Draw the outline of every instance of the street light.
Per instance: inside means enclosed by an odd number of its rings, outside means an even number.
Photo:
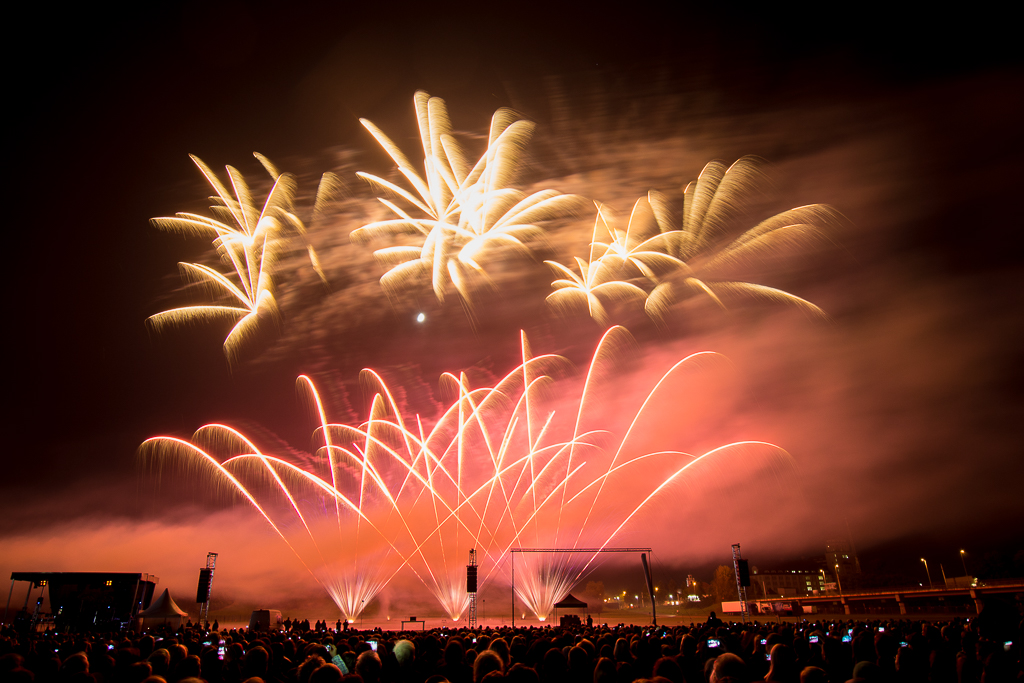
[[[964,572],[964,576],[968,578],[969,574],[966,566],[965,557],[965,551],[960,549],[959,553],[963,564]]]
[[[839,575],[839,566],[837,562],[835,565],[835,575],[836,575],[839,594],[842,595],[842,590],[841,581]]]
[[[933,587],[932,581],[930,575],[930,571],[928,567],[927,561],[923,558],[921,558],[921,561],[924,565],[929,582],[929,588],[932,589]]]

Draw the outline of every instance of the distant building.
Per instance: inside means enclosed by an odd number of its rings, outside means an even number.
[[[790,598],[820,594],[826,592],[826,578],[820,570],[801,569],[779,570],[763,570],[753,567],[751,576],[752,584],[763,592],[766,598],[773,598],[777,597]],[[829,582],[834,581],[833,577],[826,577]]]
[[[861,571],[858,556],[851,540],[835,538],[826,541],[825,566],[826,573],[837,573],[840,581],[852,585],[858,581]]]

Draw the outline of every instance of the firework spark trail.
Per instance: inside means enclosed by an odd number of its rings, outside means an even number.
[[[548,303],[561,312],[568,312],[581,304],[585,305],[589,315],[599,324],[607,324],[608,316],[605,306],[601,301],[602,297],[615,301],[642,300],[647,297],[647,292],[634,283],[615,278],[614,273],[601,257],[595,258],[595,252],[601,244],[597,239],[598,226],[605,222],[602,207],[598,204],[591,242],[589,258],[585,261],[578,257],[574,257],[579,274],[558,262],[549,260],[545,261],[559,275],[564,276],[551,283],[554,290],[547,298]]]
[[[682,478],[695,463],[721,456],[754,442],[736,442],[696,458],[676,450],[647,451],[632,442],[642,422],[658,418],[652,408],[683,372],[718,354],[698,353],[677,362],[655,383],[613,449],[601,449],[597,442],[608,430],[586,428],[596,383],[608,373],[615,353],[629,347],[630,335],[622,328],[611,328],[597,347],[571,419],[556,419],[556,410],[540,405],[536,389],[567,361],[551,354],[533,357],[526,335],[522,335],[522,363],[491,387],[471,389],[465,374],[444,376],[458,387],[457,397],[428,431],[421,417],[406,419],[380,375],[366,371],[376,386],[367,421],[357,427],[330,422],[312,379],[301,376],[297,383],[313,399],[318,425],[314,434],[330,473],[311,471],[259,451],[249,439],[229,426],[209,425],[197,431],[193,441],[216,440],[233,455],[222,461],[197,446],[167,436],[150,439],[142,447],[147,456],[183,459],[190,468],[199,464],[252,503],[332,597],[348,619],[354,619],[399,571],[406,567],[434,594],[452,620],[458,619],[468,603],[459,560],[470,547],[477,548],[490,566],[483,583],[503,573],[502,559],[514,548],[559,546],[568,533],[573,547],[606,547],[651,500]],[[530,559],[514,590],[537,617],[545,617],[594,562],[597,554],[573,554],[567,557]],[[543,409],[548,416],[535,420],[530,417]]]
[[[630,215],[625,232],[620,230],[609,219],[606,208],[598,203],[598,219],[605,229],[610,238],[610,242],[592,241],[592,251],[599,246],[603,251],[598,261],[612,272],[627,274],[628,266],[635,268],[641,276],[653,282],[658,282],[658,273],[686,267],[684,262],[670,254],[672,233],[664,232],[648,236],[647,227],[656,219],[648,198],[641,198],[636,201]]]
[[[735,295],[754,296],[796,306],[816,316],[826,317],[819,307],[800,297],[762,284],[724,279],[730,269],[756,258],[821,239],[838,221],[838,213],[829,206],[817,204],[793,208],[762,221],[729,242],[723,242],[729,225],[765,177],[758,159],[744,156],[727,168],[716,160],[706,165],[696,181],[684,187],[681,222],[674,224],[669,199],[654,189],[634,203],[625,231],[616,227],[606,208],[598,203],[589,259],[574,258],[579,272],[556,261],[545,261],[559,275],[547,300],[558,312],[566,313],[583,306],[598,324],[607,325],[608,315],[600,297],[621,301],[643,301],[646,313],[655,320],[662,320],[675,302],[696,293],[707,296],[719,306],[726,309],[724,298]],[[603,225],[609,241],[598,238],[598,225]]]
[[[227,299],[230,305],[199,305],[174,308],[149,317],[148,321],[157,331],[166,326],[201,320],[227,319],[236,321],[224,341],[224,352],[230,362],[236,362],[243,344],[255,334],[258,327],[267,320],[276,320],[279,314],[274,292],[273,274],[276,262],[285,240],[285,226],[290,226],[295,233],[305,238],[306,228],[294,210],[295,180],[290,174],[281,174],[266,156],[255,154],[274,181],[261,209],[255,204],[249,187],[241,173],[230,165],[226,167],[231,186],[231,192],[212,170],[197,156],[190,156],[216,194],[211,210],[215,217],[182,212],[172,217],[153,218],[150,222],[157,228],[192,236],[213,237],[212,243],[221,260],[230,265],[233,272],[226,275],[206,265],[197,263],[178,263],[183,279],[204,287],[213,298]],[[338,178],[329,173],[324,175],[317,191],[313,217],[316,222],[338,186]],[[314,248],[307,241],[306,248],[315,272],[326,282]]]
[[[434,493],[432,497],[435,528],[442,528],[443,522],[438,520],[437,502],[439,487],[432,479],[439,469],[446,479],[455,484],[455,490],[459,491],[458,481],[459,473],[452,474],[445,466],[442,457],[435,456],[429,449],[429,442],[432,437],[419,436],[419,444],[411,443],[416,437],[406,430],[400,413],[391,398],[391,413],[396,418],[394,423],[381,419],[377,413],[381,404],[375,399],[374,404],[375,408],[373,417],[364,427],[374,426],[382,430],[388,428],[401,433],[409,454],[407,474],[399,489],[399,497],[405,490],[410,490],[409,483],[416,479]],[[464,605],[450,605],[451,599],[445,596],[451,594],[451,583],[459,583],[447,577],[438,578],[433,566],[423,555],[423,543],[419,543],[414,549],[405,551],[405,556],[410,563],[414,556],[420,556],[424,565],[422,569],[430,579],[430,583],[424,581],[445,605],[448,612],[454,618],[464,609]],[[416,535],[409,521],[418,518],[414,512],[422,495],[421,491],[413,494],[412,501],[406,513],[400,515],[403,525],[411,538]],[[425,463],[425,476],[416,472],[416,464],[421,461]],[[447,564],[443,535],[441,544],[442,566]],[[384,438],[375,438],[372,445],[376,448],[383,447]],[[393,449],[386,449],[395,458],[402,457]],[[401,512],[397,501],[392,509]],[[456,532],[461,532],[464,525],[456,526]],[[433,468],[430,464],[430,460],[437,462]],[[379,383],[380,378],[373,374]],[[371,465],[369,457],[366,461]],[[385,387],[384,392],[389,393]]]
[[[309,511],[304,512],[295,500],[308,498],[293,493],[298,485],[312,486],[312,492],[340,503],[347,513],[354,513],[358,523],[364,521],[380,534],[380,529],[363,511],[358,501],[354,501],[313,473],[304,471],[290,463],[264,454],[252,446],[252,442],[231,428],[224,428],[232,438],[254,452],[232,456],[221,462],[195,445],[169,437],[158,437],[143,444],[143,455],[184,455],[188,465],[198,455],[202,464],[210,465],[253,505],[295,553],[311,573],[333,597],[348,618],[354,618],[403,565],[391,566],[383,562],[375,565],[379,571],[358,574],[348,571],[336,571],[338,559],[349,557],[365,560],[374,548],[364,546],[359,548],[360,553],[353,554],[351,546],[341,553],[330,551],[338,549],[324,547],[324,542],[343,539],[339,531],[325,535],[316,521],[326,521],[321,517],[309,518]],[[245,484],[242,479],[257,473],[248,464],[254,458],[271,473],[276,485],[272,491],[286,496],[290,509],[306,531],[298,538],[289,534],[282,521],[274,522],[276,509],[258,500],[260,493],[254,486]],[[204,441],[211,432],[216,437],[221,425],[208,425],[198,430],[193,440]],[[355,460],[359,459],[347,449],[337,449]],[[184,447],[187,451],[175,453]]]
[[[623,464],[616,465],[615,461],[626,447],[630,434],[658,391],[677,369],[687,365],[692,365],[699,360],[711,354],[695,354],[677,364],[663,377],[652,391],[635,417],[629,431],[620,444],[607,472],[598,478],[603,491],[603,483],[625,468],[648,458],[663,455],[690,457],[677,452],[667,452],[638,456]],[[591,557],[581,562],[563,561],[556,562],[544,570],[550,573],[544,585],[571,585],[595,558]],[[604,527],[593,523],[590,517],[601,493],[597,493],[593,499],[593,503],[586,512],[586,517],[576,513],[570,515],[575,528],[592,532]],[[527,584],[519,592],[522,599],[539,615],[547,613],[547,606],[534,602],[540,594]],[[537,534],[537,542],[528,545],[552,546],[557,544],[547,542],[552,538],[557,539],[560,530],[560,517],[555,516],[559,520],[556,524],[554,530],[546,529],[546,534]],[[529,526],[529,521],[539,518],[545,509],[556,500],[552,495],[539,504],[533,504],[530,518],[524,526]],[[589,535],[588,541],[596,538],[597,542],[587,542],[587,546],[595,545],[601,547],[606,546],[624,525],[619,524],[615,531],[605,537]],[[582,480],[571,476],[578,472],[567,461],[567,468],[572,469],[559,485],[564,492],[573,481],[589,481],[585,476]],[[592,482],[576,493],[564,504],[558,506],[558,510],[571,509],[577,498],[594,486]],[[595,352],[595,360],[587,379],[593,379],[599,361],[606,355],[604,344]],[[580,401],[580,410],[577,418],[574,437],[579,435],[579,428],[589,388],[589,382]],[[514,545],[524,547],[522,532],[517,532],[513,541],[506,546],[505,551]],[[604,343],[611,345],[618,341],[614,332],[610,332],[606,337]],[[539,485],[544,473],[538,475],[534,474],[532,486],[534,493]],[[644,504],[625,512],[627,519],[632,518]],[[574,438],[567,452],[572,453],[578,441]],[[665,482],[672,481],[679,473],[674,473]],[[563,596],[554,591],[555,601]],[[576,538],[577,547],[580,543],[580,534]],[[618,329],[619,334],[625,334],[624,330]],[[649,494],[643,501],[651,500]],[[548,464],[554,464],[556,460],[552,459]]]
[[[713,352],[700,352],[690,355],[676,363],[672,368],[661,377],[646,398],[640,408],[634,416],[626,432],[608,465],[608,474],[616,469],[616,465],[634,429],[644,415],[646,409],[651,403],[656,393],[676,371],[686,365],[692,364],[696,360],[712,356],[721,357]],[[604,489],[604,485],[607,480],[607,474],[600,479],[600,486],[592,502],[586,518],[589,519]],[[590,387],[588,383],[584,388],[583,394],[585,398]],[[573,547],[577,547],[581,541],[578,534]],[[595,359],[600,357],[602,348],[595,355]],[[583,399],[581,399],[580,405],[582,410]],[[602,341],[609,338],[608,334]],[[624,328],[618,328],[625,332]],[[584,526],[580,530],[581,534]]]
[[[420,91],[413,97],[424,156],[424,171],[421,176],[398,147],[374,123],[361,118],[361,122],[394,162],[399,172],[412,187],[411,191],[381,177],[361,171],[357,175],[395,200],[379,196],[378,200],[399,218],[373,222],[351,232],[352,239],[359,242],[400,235],[420,236],[420,246],[391,246],[375,250],[374,255],[386,271],[380,281],[386,291],[395,291],[428,275],[436,298],[442,302],[450,284],[469,308],[473,307],[471,295],[477,279],[493,285],[482,262],[492,252],[531,252],[527,242],[543,234],[537,223],[570,212],[579,199],[548,189],[529,195],[510,187],[517,173],[522,151],[533,132],[533,123],[518,119],[509,109],[498,109],[492,117],[486,150],[472,167],[465,153],[454,138],[444,101]],[[395,201],[403,201],[425,217],[415,217]]]
[[[146,440],[140,447],[139,453],[143,461],[155,459],[165,460],[169,456],[183,460],[193,466],[197,455],[200,468],[204,465],[211,467],[237,490],[259,513],[292,551],[308,571],[316,578],[316,574],[296,548],[267,512],[257,501],[253,494],[221,463],[217,459],[193,444],[174,437],[154,437]]]
[[[405,523],[399,505],[390,494],[370,455],[373,446],[384,446],[383,441],[376,436],[374,426],[391,424],[378,418],[377,413],[381,405],[379,393],[375,398],[370,420],[360,428],[350,428],[338,425],[327,424],[322,404],[314,386],[307,376],[299,379],[300,386],[306,386],[314,399],[321,425],[317,432],[322,431],[330,469],[331,484],[317,480],[322,491],[329,493],[335,498],[336,519],[340,521],[337,510],[343,500],[347,509],[357,511],[356,530],[366,516],[363,511],[366,500],[366,484],[370,479],[390,502],[393,510],[397,510]],[[329,573],[322,570],[312,571],[333,596],[349,618],[358,613],[357,607],[373,596],[386,582],[369,580],[365,577],[347,578],[339,582],[333,581]],[[260,462],[270,470],[280,491],[285,494],[291,508],[300,520],[323,565],[332,569],[337,563],[324,559],[324,550],[316,540],[322,536],[311,531],[306,517],[295,502],[295,497],[273,468],[269,468],[267,456],[259,454]],[[359,469],[359,492],[357,501],[353,502],[337,490],[337,472],[339,465],[334,458],[335,452],[346,455]],[[413,466],[420,454],[426,454],[424,461],[428,466],[428,477],[432,477],[439,471],[452,481],[452,474],[447,470],[442,458],[433,455],[428,448],[428,439],[421,438],[422,446],[417,446],[417,455],[412,460]],[[363,447],[356,449],[360,455],[332,444],[331,431],[341,431],[360,435],[363,439]],[[405,435],[407,445],[411,436],[404,428],[401,415],[396,409],[396,423],[392,425]],[[300,557],[304,555],[277,525],[276,529]],[[243,441],[247,449],[259,453],[252,443],[233,430],[231,434]],[[436,504],[439,490],[433,482],[428,482],[428,489],[433,493],[431,500]],[[232,482],[258,505],[243,484],[232,477]],[[463,495],[460,487],[456,486],[458,498],[464,498],[462,505],[471,506],[471,498]],[[416,474],[415,467],[410,465],[403,487]],[[443,597],[445,586],[436,586],[435,592],[445,602],[451,602]],[[457,605],[448,610],[456,615],[463,609],[464,605]],[[197,438],[213,428],[209,426],[197,432]],[[394,457],[401,458],[394,450],[385,448]],[[465,432],[466,422],[463,418],[460,435]],[[429,467],[429,458],[436,462],[433,467]],[[264,507],[260,506],[261,513],[268,515]],[[422,554],[420,543],[416,550]],[[408,562],[409,558],[406,554],[403,561]],[[450,506],[448,512],[450,518],[452,511]],[[462,529],[461,519],[460,524],[455,528]],[[411,532],[406,523],[406,530]]]

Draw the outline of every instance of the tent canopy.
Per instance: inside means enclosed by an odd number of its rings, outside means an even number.
[[[588,607],[587,603],[582,601],[570,594],[553,606],[557,609],[585,609]]]
[[[165,589],[163,593],[146,609],[139,613],[140,617],[148,619],[166,619],[178,617],[184,617],[188,614],[179,608],[170,595],[168,589]]]

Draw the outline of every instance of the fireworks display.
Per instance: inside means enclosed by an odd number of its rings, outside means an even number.
[[[487,273],[489,263],[513,264],[517,258],[534,258],[533,246],[545,243],[544,221],[572,216],[582,198],[545,188],[528,194],[511,186],[520,171],[521,158],[534,126],[505,108],[494,112],[483,152],[474,163],[454,136],[445,101],[417,91],[413,101],[423,153],[422,174],[386,134],[368,120],[360,120],[394,163],[407,188],[378,175],[362,172],[355,173],[383,195],[376,198],[395,217],[370,222],[350,232],[356,245],[398,240],[399,244],[375,249],[374,258],[385,270],[379,282],[394,303],[406,298],[409,289],[428,282],[439,303],[453,287],[472,316],[474,290],[483,285],[495,290],[501,286]],[[752,296],[793,304],[823,318],[824,312],[811,302],[781,289],[722,277],[738,267],[782,250],[791,250],[823,238],[839,223],[837,211],[825,205],[803,206],[771,216],[730,240],[729,229],[764,180],[761,162],[746,156],[727,167],[720,162],[707,163],[697,180],[684,187],[680,213],[665,194],[654,189],[635,202],[624,230],[611,210],[597,201],[587,261],[574,255],[575,269],[554,260],[545,260],[557,277],[546,300],[558,313],[584,311],[602,327],[612,322],[607,303],[641,306],[652,319],[662,322],[675,303],[699,293],[724,308],[731,297]],[[211,235],[220,260],[230,266],[229,276],[198,262],[178,264],[184,277],[229,303],[178,307],[150,317],[155,328],[196,319],[228,318],[236,322],[223,344],[229,360],[236,360],[244,341],[265,321],[280,319],[274,291],[275,262],[287,245],[286,228],[303,239],[307,229],[294,210],[296,179],[280,172],[264,155],[255,154],[274,182],[261,210],[255,204],[245,180],[234,167],[227,167],[232,193],[200,159],[192,157],[216,193],[213,218],[186,213],[152,220],[158,228],[194,235]],[[340,183],[332,173],[323,176],[314,204],[313,221],[318,220]],[[309,259],[320,278],[327,281],[314,248],[306,243]]]
[[[691,368],[711,365],[720,357],[708,351],[687,356],[647,389],[647,397],[622,424],[612,427],[594,396],[600,378],[612,376],[615,359],[628,345],[626,328],[612,326],[601,339],[575,400],[555,380],[569,362],[558,355],[532,356],[525,332],[521,334],[521,364],[490,387],[472,387],[466,375],[443,374],[442,382],[457,398],[434,415],[408,415],[380,375],[364,369],[373,396],[364,422],[353,426],[333,422],[312,378],[302,375],[297,382],[317,414],[316,452],[301,460],[265,453],[238,430],[221,424],[205,425],[189,441],[169,436],[147,440],[140,451],[152,465],[179,465],[202,482],[212,480],[254,506],[349,619],[355,619],[400,573],[411,573],[428,589],[451,620],[459,619],[468,605],[462,567],[468,549],[475,548],[483,560],[482,582],[511,579],[506,558],[514,548],[601,548],[622,537],[631,520],[662,492],[713,468],[715,462],[741,457],[747,470],[789,464],[787,452],[769,443],[742,440],[696,455],[680,450],[688,435],[680,434],[654,449],[634,430],[657,423],[675,410],[678,393],[664,389]],[[475,163],[455,139],[444,100],[419,91],[413,99],[423,151],[422,174],[378,127],[363,118],[361,122],[390,157],[406,187],[378,175],[356,173],[382,195],[376,198],[395,217],[368,223],[350,233],[357,245],[386,239],[415,242],[376,249],[373,256],[386,269],[379,283],[395,302],[407,288],[428,281],[439,303],[453,286],[469,312],[479,283],[496,286],[486,272],[490,258],[507,262],[532,256],[530,245],[544,242],[543,221],[569,215],[580,199],[548,188],[526,193],[512,187],[533,125],[504,108],[494,113],[483,151]],[[612,320],[606,303],[635,302],[660,322],[675,301],[697,290],[721,305],[727,292],[767,295],[822,313],[815,305],[781,290],[714,277],[729,266],[821,233],[834,219],[835,211],[820,205],[797,208],[766,219],[729,242],[727,229],[762,177],[759,162],[746,156],[728,168],[714,161],[684,190],[681,220],[675,225],[669,199],[654,190],[636,202],[624,230],[606,206],[597,202],[587,261],[574,256],[578,271],[548,259],[558,276],[547,302],[564,313],[581,307],[602,327]],[[202,264],[181,264],[183,271],[214,285],[240,302],[234,306],[197,306],[171,310],[150,318],[155,325],[220,314],[240,318],[224,343],[230,360],[256,325],[278,313],[272,289],[275,256],[285,250],[284,226],[303,238],[306,230],[294,211],[295,181],[257,154],[274,183],[260,211],[238,170],[228,167],[233,193],[200,160],[193,158],[216,193],[213,219],[186,213],[153,221],[162,229],[214,235],[214,245],[242,285]],[[598,552],[526,555],[514,586],[515,594],[538,619],[544,619],[598,558]],[[336,181],[327,175],[315,202],[318,213]],[[308,251],[321,278],[315,251]]]
[[[559,394],[550,386],[569,362],[556,355],[532,356],[525,334],[522,339],[523,362],[491,387],[471,388],[465,374],[443,376],[458,395],[432,426],[420,416],[404,415],[392,392],[375,372],[364,372],[374,391],[366,421],[354,426],[332,423],[312,379],[300,376],[298,385],[309,396],[319,422],[314,437],[319,447],[308,463],[297,463],[260,451],[252,441],[233,428],[218,424],[205,425],[189,441],[159,436],[145,442],[140,452],[157,465],[178,464],[202,485],[215,482],[247,500],[287,544],[350,620],[354,620],[399,571],[407,569],[431,591],[451,620],[458,620],[468,604],[463,565],[468,550],[475,547],[483,561],[482,584],[500,575],[509,581],[508,551],[513,548],[603,548],[617,538],[647,503],[665,491],[681,492],[681,479],[714,471],[720,461],[777,473],[790,464],[788,453],[770,443],[739,441],[696,455],[673,449],[648,451],[642,428],[665,420],[677,408],[674,398],[687,372],[706,371],[723,359],[706,351],[682,359],[658,380],[619,431],[590,413],[600,377],[608,376],[630,337],[623,327],[612,327],[599,344],[578,397],[568,403],[571,413],[563,416],[546,397]],[[527,556],[515,585],[516,595],[542,621],[597,559],[599,553],[556,553],[550,556]]]
[[[1014,40],[959,14],[934,30],[865,16],[824,29],[819,14],[791,7],[762,13],[664,2],[595,12],[563,5],[216,4],[56,14],[29,3],[17,25],[47,27],[43,38],[13,48],[12,244],[7,261],[12,298],[8,384],[20,393],[7,409],[0,570],[155,572],[177,598],[191,592],[204,553],[221,552],[213,610],[223,623],[267,606],[299,619],[361,615],[367,626],[401,613],[465,620],[464,568],[470,546],[478,550],[483,584],[476,605],[491,624],[509,617],[510,557],[515,557],[515,615],[546,616],[558,596],[604,580],[638,594],[639,568],[624,555],[509,552],[534,547],[648,547],[662,589],[689,574],[704,582],[738,541],[764,571],[820,555],[825,539],[850,535],[866,571],[916,583],[921,559],[959,567],[958,549],[994,558],[989,577],[1010,576],[1023,522],[1014,472],[1019,470],[1021,263],[1014,242],[1021,79],[1007,48]]]

